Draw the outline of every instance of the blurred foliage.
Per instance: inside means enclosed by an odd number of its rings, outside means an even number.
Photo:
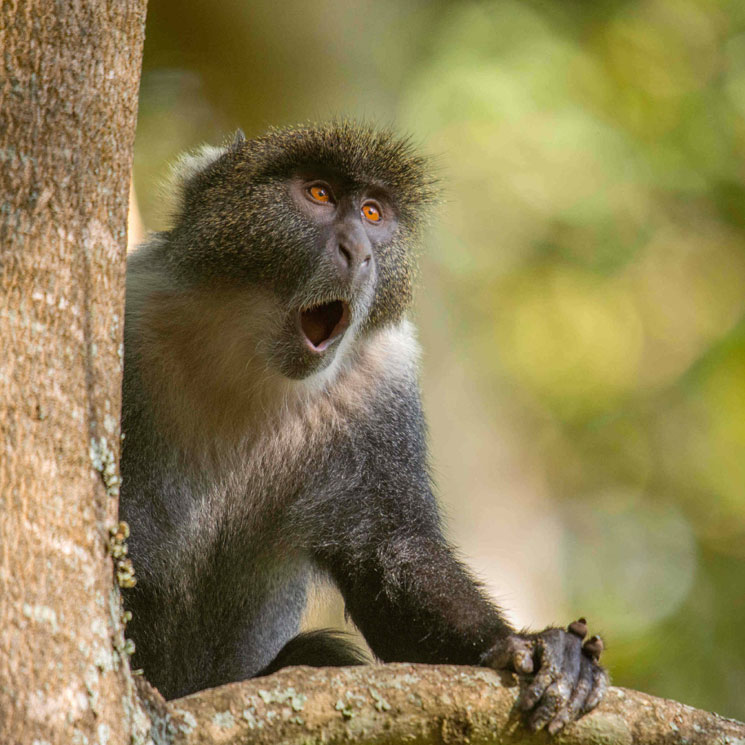
[[[500,564],[500,553],[518,554],[524,577],[513,592],[551,595],[545,607],[601,621],[614,681],[745,720],[745,56],[745,5],[738,0],[697,0],[420,2],[225,2],[150,0],[135,175],[145,222],[151,229],[162,226],[155,190],[170,158],[203,140],[220,141],[238,125],[255,135],[269,125],[347,114],[408,130],[434,156],[446,200],[427,247],[418,312],[425,351],[425,400],[431,416],[437,469],[459,543],[489,554],[488,566]],[[499,516],[528,522],[512,544],[479,526]],[[544,569],[558,573],[548,591],[533,579]],[[460,448],[437,448],[453,431],[462,434]],[[490,586],[500,587],[483,561],[477,563]],[[492,454],[501,461],[496,474],[483,467]],[[540,533],[548,514],[560,529]],[[557,619],[529,618],[535,626]]]

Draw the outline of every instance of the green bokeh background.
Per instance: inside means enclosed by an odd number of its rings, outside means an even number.
[[[423,387],[431,428],[434,467],[451,534],[472,566],[520,625],[539,627],[585,614],[609,645],[605,658],[615,682],[745,720],[745,2],[697,0],[428,2],[413,0],[358,2],[150,0],[135,157],[135,187],[146,227],[162,228],[167,218],[158,208],[158,187],[175,155],[202,142],[220,142],[240,125],[250,137],[271,126],[344,114],[399,128],[432,154],[446,199],[426,242],[416,314],[423,346]]]

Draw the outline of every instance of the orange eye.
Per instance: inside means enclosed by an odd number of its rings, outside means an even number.
[[[315,201],[323,203],[329,203],[333,202],[330,191],[326,186],[316,184],[318,185],[309,186],[307,190],[309,194]]]
[[[367,203],[362,206],[362,212],[365,218],[369,221],[373,223],[379,222],[383,218],[379,209],[375,204],[371,203]]]

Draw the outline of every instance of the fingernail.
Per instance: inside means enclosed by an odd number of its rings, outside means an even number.
[[[547,721],[545,715],[533,719],[530,724],[532,731],[537,731],[544,727]]]
[[[535,701],[532,699],[534,698],[527,693],[519,698],[518,703],[518,708],[524,711],[528,711],[534,707]]]
[[[514,663],[516,671],[526,674],[533,672],[533,665],[532,658],[528,655],[524,653],[518,653],[514,659]]]

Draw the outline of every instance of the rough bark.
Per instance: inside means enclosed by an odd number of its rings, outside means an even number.
[[[423,745],[554,742],[566,745],[745,745],[745,724],[677,703],[621,688],[611,688],[599,708],[567,728],[553,741],[546,733],[529,734],[513,707],[518,690],[511,676],[501,676],[493,671],[462,667],[395,664],[375,667],[328,669],[294,668],[265,678],[224,686],[167,703],[163,701],[152,711],[163,738],[177,745],[225,745],[282,743],[286,745],[416,743]]]
[[[122,313],[127,204],[144,26],[145,0],[2,0],[0,15],[0,275],[0,742],[4,745],[39,743],[129,743],[137,712],[127,665],[122,663],[122,634],[118,593],[113,587],[111,561],[106,558],[107,530],[116,518],[115,463],[119,448]]]

